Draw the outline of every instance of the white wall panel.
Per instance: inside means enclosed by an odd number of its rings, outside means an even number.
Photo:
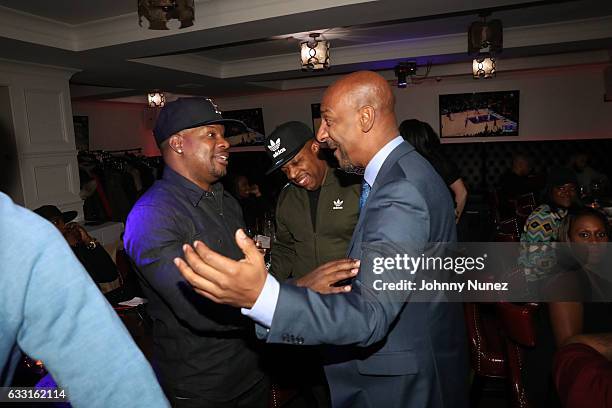
[[[45,204],[62,205],[68,203],[73,203],[80,200],[78,196],[79,191],[78,170],[78,164],[72,152],[47,156],[41,155],[27,156],[22,158],[23,167],[24,193],[26,202],[29,208],[34,208]]]
[[[27,208],[34,208],[46,204],[53,204],[65,209],[75,209],[82,215],[82,202],[79,197],[79,177],[72,120],[72,113],[68,81],[76,70],[65,68],[38,65],[0,59],[0,85],[8,87],[8,106],[3,109],[12,117],[11,125],[17,153],[23,197],[12,197],[18,202],[22,202]]]
[[[53,150],[64,147],[64,149],[70,146],[64,111],[64,100],[61,90],[26,89],[24,91],[25,110],[27,125],[27,145],[25,146],[27,150],[36,151],[44,150],[48,148]]]

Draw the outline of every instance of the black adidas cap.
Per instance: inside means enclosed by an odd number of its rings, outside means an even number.
[[[231,119],[224,119],[216,104],[210,98],[196,97],[190,97],[188,98],[179,98],[175,101],[167,103],[161,110],[158,117],[155,128],[153,132],[158,146],[173,135],[185,129],[189,129],[207,125],[220,124],[225,126],[225,137],[229,136],[247,131],[250,131],[242,121]]]
[[[313,132],[306,124],[296,121],[291,121],[280,125],[265,139],[265,143],[266,152],[273,163],[271,167],[266,173],[266,175],[271,173],[281,167],[293,158],[309,140],[313,139]]]

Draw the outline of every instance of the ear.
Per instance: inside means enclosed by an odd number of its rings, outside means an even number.
[[[176,153],[181,154],[183,153],[183,137],[179,134],[175,134],[170,137],[169,141],[169,145]]]
[[[313,141],[310,148],[311,148],[311,150],[315,155],[318,154],[318,153],[320,149],[320,145],[318,141],[314,140]]]
[[[368,133],[372,128],[374,124],[375,120],[375,110],[373,106],[367,105],[359,108],[359,122],[361,129],[363,133]]]

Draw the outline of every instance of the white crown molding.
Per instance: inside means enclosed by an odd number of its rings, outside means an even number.
[[[377,0],[312,0],[307,2],[300,0],[261,0],[256,2],[252,0],[235,0],[213,1],[207,0],[196,3],[196,13],[193,27],[163,31],[146,29],[148,22],[143,19],[143,27],[139,27],[137,13],[133,13],[75,26],[77,42],[76,46],[77,50],[83,50],[113,45],[198,31],[289,15],[348,5],[371,2]]]
[[[42,45],[74,51],[79,51],[181,34],[288,15],[376,1],[377,0],[311,0],[307,2],[300,0],[226,0],[222,1],[196,0],[196,18],[192,27],[179,30],[148,30],[148,21],[143,18],[143,27],[138,26],[138,14],[135,12],[76,25],[72,25],[0,6],[0,36]]]
[[[0,6],[0,36],[41,45],[70,50],[76,50],[76,35],[73,26],[53,20],[48,19],[5,7]]]
[[[35,76],[38,80],[40,76],[52,77],[58,79],[69,80],[75,73],[80,71],[80,69],[41,64],[29,63],[30,62],[17,61],[0,58],[0,71],[12,74],[18,76]]]
[[[405,59],[427,56],[455,54],[465,54],[467,46],[467,33],[460,33],[448,35],[351,46],[331,49],[331,57],[332,65],[338,66],[363,62],[387,60],[400,58]],[[504,45],[505,49],[555,44],[567,42],[593,40],[612,37],[612,16],[599,18],[569,21],[559,23],[531,26],[515,27],[504,30]],[[221,69],[221,78],[228,78],[294,70],[299,68],[299,54],[295,53],[224,62]]]
[[[222,62],[195,54],[178,54],[180,55],[143,58],[127,60],[127,61],[171,69],[177,69],[181,71],[204,75],[216,78],[222,78],[222,74],[221,70],[222,66]]]
[[[504,29],[504,48],[510,48],[526,46],[553,44],[559,43],[592,40],[612,37],[612,15],[596,18],[575,20],[537,25],[514,27]]]

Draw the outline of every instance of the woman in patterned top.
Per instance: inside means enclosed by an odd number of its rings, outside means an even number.
[[[549,245],[541,245],[541,243],[557,242],[559,230],[562,220],[566,217],[568,210],[579,206],[579,202],[576,194],[577,182],[574,172],[566,168],[552,169],[548,175],[546,185],[543,194],[544,203],[536,208],[527,219],[524,226],[524,231],[521,236],[521,243],[538,244],[522,251],[519,262],[525,273],[528,282],[534,282],[549,274],[555,263],[554,254]]]

